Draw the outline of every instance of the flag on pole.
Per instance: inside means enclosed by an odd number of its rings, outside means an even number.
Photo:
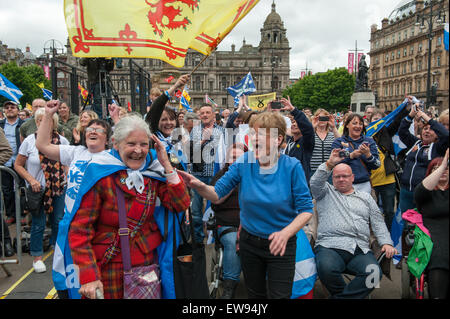
[[[53,94],[52,91],[49,90],[44,88],[44,83],[40,82],[42,83],[37,83],[36,85],[41,88],[41,89],[43,93],[43,97],[48,100],[51,100],[53,98]]]
[[[180,104],[179,109],[184,108],[189,112],[193,112],[193,111],[189,104],[191,98],[189,94],[188,88],[186,85],[185,88],[183,90],[182,95],[180,99]]]
[[[25,109],[26,109],[30,111],[32,111],[32,105],[31,105],[28,103],[26,103],[26,105]]]
[[[228,87],[227,90],[230,95],[234,97],[235,102],[235,106],[239,104],[239,97],[243,95],[248,95],[253,93],[256,92],[256,87],[250,72],[240,81],[240,82],[233,86]]]
[[[351,75],[354,71],[354,53],[348,53],[348,70]]]
[[[267,107],[268,103],[276,99],[276,91],[271,93],[260,95],[256,95],[248,96],[248,105],[252,110],[257,111],[264,111]]]
[[[64,0],[65,19],[73,55],[77,57],[111,57],[134,58],[154,58],[162,60],[176,67],[183,67],[188,49],[190,48],[208,56],[243,18],[252,10],[259,0],[210,0],[206,1],[194,0],[158,0],[148,1],[98,0],[94,1],[82,0]]]
[[[79,83],[78,84],[78,88],[80,92],[80,94],[82,97],[84,101],[88,98],[88,94],[89,94],[87,90]]]
[[[164,80],[168,83],[169,83],[175,78],[172,76],[170,76],[165,79]]]
[[[11,82],[4,76],[0,73],[0,94],[10,100],[14,101],[19,104],[20,104],[19,98],[20,99],[23,95],[23,94],[20,89],[19,89]]]
[[[444,44],[445,50],[449,51],[449,23],[445,23],[444,28]]]
[[[371,137],[372,137],[384,127],[389,127],[390,125],[400,113],[408,104],[408,99],[405,99],[401,105],[400,105],[393,111],[386,116],[378,120],[371,123],[370,123],[366,129],[366,136]]]
[[[218,107],[218,105],[219,104],[215,103],[215,101],[210,98],[208,94],[205,94],[205,103],[209,103],[216,107]]]

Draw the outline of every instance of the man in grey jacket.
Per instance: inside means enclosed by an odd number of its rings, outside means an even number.
[[[5,257],[13,256],[14,252],[11,241],[9,230],[5,220],[4,219],[0,221],[0,255],[1,257],[4,251]],[[0,126],[0,165],[4,165],[11,157],[13,153],[12,149],[8,141],[2,128]],[[1,204],[2,204],[0,201],[0,210],[2,209]]]
[[[383,251],[389,259],[396,253],[382,214],[372,196],[364,192],[355,191],[353,187],[354,175],[349,165],[339,163],[344,159],[339,156],[340,150],[334,148],[327,162],[320,165],[310,181],[311,191],[316,203],[318,218],[317,240],[315,245],[316,263],[319,277],[330,293],[332,298],[365,298],[377,285],[381,279],[381,270],[370,248],[370,227]],[[348,285],[343,278],[341,273],[348,273],[356,276]],[[332,173],[333,186],[326,182]]]

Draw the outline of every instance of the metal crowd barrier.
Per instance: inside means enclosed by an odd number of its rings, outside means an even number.
[[[2,245],[2,253],[0,256],[0,266],[7,275],[11,277],[11,274],[5,266],[5,265],[10,264],[20,264],[22,261],[21,225],[20,197],[19,184],[20,181],[18,176],[15,171],[10,168],[0,165],[0,186],[1,187],[2,183],[2,179],[1,172],[4,171],[12,176],[14,180],[15,207],[16,209],[16,258],[5,259],[4,234],[6,232],[2,231],[1,241]],[[3,231],[4,229],[9,226],[5,224],[6,216],[6,208],[5,206],[3,190],[0,188],[0,200],[1,207],[0,214],[0,226]]]

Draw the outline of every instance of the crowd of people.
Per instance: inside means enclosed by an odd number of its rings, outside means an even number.
[[[236,109],[219,111],[212,104],[193,105],[193,113],[167,106],[173,95],[190,81],[190,75],[183,75],[165,92],[152,88],[146,114],[131,113],[115,104],[109,105],[109,119],[99,119],[95,112],[84,110],[78,115],[73,114],[65,101],[34,99],[30,115],[12,100],[3,104],[4,119],[0,119],[0,164],[13,169],[19,176],[26,200],[20,209],[23,224],[31,221],[30,253],[33,257],[33,268],[38,274],[47,270],[42,260],[44,231],[48,223],[52,232],[50,243],[53,247],[62,236],[72,260],[79,270],[80,296],[95,299],[99,290],[107,298],[130,298],[126,276],[130,269],[152,269],[157,278],[154,298],[172,296],[173,279],[159,249],[167,237],[156,218],[160,207],[172,213],[192,214],[193,242],[204,243],[207,234],[204,219],[207,200],[212,204],[217,229],[224,247],[222,299],[234,298],[242,271],[249,298],[291,298],[294,294],[299,246],[306,239],[314,260],[314,271],[332,298],[366,298],[375,287],[367,285],[368,269],[378,269],[377,280],[383,276],[371,245],[375,240],[388,260],[398,253],[389,232],[398,206],[402,212],[416,207],[423,216],[423,223],[430,231],[434,246],[428,269],[430,298],[448,298],[448,156],[449,114],[447,109],[438,116],[423,109],[408,96],[408,103],[392,122],[370,137],[365,133],[369,124],[386,116],[388,112],[373,106],[366,107],[364,115],[347,111],[333,113],[322,108],[315,110],[295,108],[288,97],[280,99],[281,108],[274,108],[270,102],[265,112],[252,111],[246,104],[245,96],[241,97]],[[10,174],[2,171],[2,187],[6,216],[3,225],[15,223],[14,182]],[[7,226],[1,230],[3,253],[8,257],[15,254]],[[395,150],[393,137],[397,135],[405,147],[400,153]],[[341,276],[348,272],[356,277],[347,284]],[[306,290],[313,291],[314,282]]]

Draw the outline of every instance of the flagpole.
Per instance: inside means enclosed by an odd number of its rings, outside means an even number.
[[[194,67],[194,68],[190,73],[189,75],[192,75],[200,66],[210,55],[209,53],[209,55],[205,55],[203,59],[200,61],[198,65]]]

